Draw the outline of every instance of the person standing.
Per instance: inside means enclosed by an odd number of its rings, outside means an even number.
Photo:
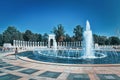
[[[18,59],[17,57],[18,49],[16,47],[15,52],[15,58]]]

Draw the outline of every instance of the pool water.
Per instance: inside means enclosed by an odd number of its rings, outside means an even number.
[[[71,64],[120,64],[120,52],[117,52],[117,54],[112,53],[114,52],[108,51],[104,54],[107,55],[106,57],[102,58],[97,58],[91,59],[93,58],[89,59],[91,58],[83,59],[85,58],[80,59],[66,58],[58,57],[50,56],[42,55],[37,53],[33,53],[33,51],[26,51],[28,52],[23,52],[17,55],[27,57],[34,60],[46,62],[58,63]]]

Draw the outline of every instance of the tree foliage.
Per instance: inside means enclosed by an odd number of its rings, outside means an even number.
[[[8,28],[1,34],[0,35],[0,45],[3,45],[3,43],[9,43],[13,44],[13,40],[18,40],[31,41],[35,41],[37,42],[42,41],[47,42],[48,40],[48,35],[49,34],[45,33],[42,35],[43,34],[34,33],[30,30],[26,30],[25,32],[20,32],[20,31],[15,28],[17,27],[12,26],[8,26]],[[82,42],[83,40],[83,28],[79,25],[76,26],[73,30],[74,35],[72,36],[70,36],[70,35],[66,33],[65,35],[65,33],[64,26],[63,28],[62,24],[59,24],[56,28],[55,26],[52,32],[56,35],[56,40],[59,41],[64,41],[69,42],[74,41],[78,41]],[[120,39],[118,37],[112,36],[111,37],[103,36],[95,34],[93,34],[94,43],[98,43],[100,45],[120,45]]]
[[[108,42],[105,42],[109,40],[108,39],[106,36],[102,36],[94,34],[93,33],[93,37],[94,43],[98,43],[100,45],[108,45]]]
[[[30,30],[26,30],[24,34],[23,35],[24,40],[27,41],[32,41],[33,35],[33,34]]]
[[[4,31],[3,34],[3,43],[13,43],[13,40],[19,39],[17,40],[23,40],[23,38],[22,33],[17,30],[14,26],[10,26],[7,28],[8,29]]]
[[[117,37],[113,36],[109,38],[109,41],[110,45],[119,45],[120,43],[120,39]]]
[[[120,39],[117,37],[113,36],[108,38],[105,36],[99,36],[95,34],[93,35],[94,41],[94,43],[98,43],[100,45],[119,45],[120,43]]]
[[[95,34],[93,34],[93,37],[94,43],[98,43],[99,41],[99,36]]]
[[[48,40],[48,34],[46,33],[45,32],[42,38],[42,41],[47,42]]]
[[[71,42],[71,38],[68,33],[67,35],[66,33],[65,38],[65,40],[63,41],[70,42]]]
[[[0,46],[2,46],[3,42],[3,38],[1,33],[0,35]]]
[[[42,35],[41,34],[33,33],[32,31],[28,30],[27,29],[23,35],[24,40],[27,41],[34,41],[39,42],[37,41],[42,41]]]
[[[107,39],[107,37],[105,36],[99,36],[98,39],[98,44],[101,45],[105,45],[105,43]]]
[[[53,32],[56,36],[56,40],[59,41],[63,41],[64,40],[64,36],[65,32],[64,27],[63,28],[62,24],[60,24],[56,27],[58,28],[54,27]]]
[[[83,39],[83,28],[79,25],[77,25],[74,29],[73,31],[74,35],[75,41],[80,41],[81,42]],[[80,43],[80,44],[81,44],[82,43]]]
[[[79,25],[77,25],[74,29],[73,31],[75,38],[76,41],[82,41],[83,37],[83,28]]]

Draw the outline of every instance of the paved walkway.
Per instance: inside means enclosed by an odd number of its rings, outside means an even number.
[[[112,65],[104,67],[104,65],[101,67],[97,66],[95,67],[96,66],[89,67],[91,66],[86,67],[88,66],[80,66],[82,67],[76,66],[69,66],[46,64],[37,63],[29,61],[28,61],[27,57],[25,60],[18,59],[16,60],[14,55],[9,55],[5,57],[2,57],[0,60],[0,80],[120,80],[120,68],[119,64],[118,66],[112,66]]]

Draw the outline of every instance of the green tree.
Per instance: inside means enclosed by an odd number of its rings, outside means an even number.
[[[32,41],[33,37],[33,35],[32,31],[28,30],[27,29],[23,35],[24,40],[27,41]]]
[[[2,46],[3,42],[3,36],[4,35],[0,34],[0,46]]]
[[[107,37],[106,36],[102,36],[95,34],[93,34],[94,43],[98,43],[100,45],[108,45],[109,43],[109,41]]]
[[[56,36],[56,40],[59,41],[63,41],[64,39],[64,35],[65,31],[63,26],[61,25],[63,24],[59,24],[56,29],[56,27],[54,27],[53,32]]]
[[[99,36],[98,39],[98,44],[101,45],[105,45],[107,38],[106,36]]]
[[[76,41],[75,38],[75,36],[72,36],[71,39],[72,42]]]
[[[99,36],[95,34],[93,34],[93,37],[94,43],[98,43],[99,41]]]
[[[43,41],[46,42],[48,41],[48,34],[46,33],[45,32],[42,38]]]
[[[65,36],[65,40],[66,42],[70,42],[71,40],[71,36],[70,38],[69,34],[66,34]]]
[[[105,45],[110,45],[110,39],[108,37],[105,42]]]
[[[3,43],[12,43],[13,45],[13,40],[23,40],[23,37],[21,32],[17,30],[14,26],[10,26],[7,28],[8,29],[4,31],[3,34]]]
[[[113,37],[109,37],[110,43],[110,45],[119,45],[120,43],[120,39],[118,37],[112,36]]]
[[[28,30],[27,29],[23,35],[24,40],[27,41],[34,41],[39,42],[37,41],[42,41],[42,35],[41,34],[33,33],[31,32],[33,31]]]
[[[42,35],[40,34],[35,33],[31,35],[33,37],[29,39],[31,40],[29,41],[33,41],[37,42],[42,41]]]
[[[79,25],[77,25],[74,29],[73,31],[74,35],[76,41],[80,41],[80,45],[81,43],[81,42],[83,39],[83,28]]]
[[[37,42],[42,41],[42,35],[40,34],[38,34],[36,35],[37,39],[36,40]]]

